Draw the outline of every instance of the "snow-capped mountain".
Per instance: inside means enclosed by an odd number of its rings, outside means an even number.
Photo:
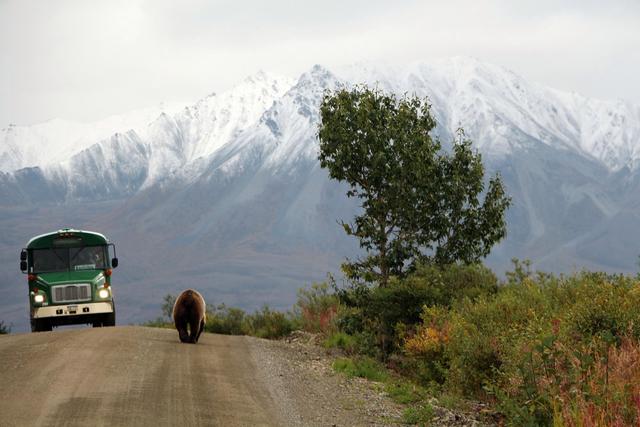
[[[162,113],[173,114],[185,106],[181,104],[163,104],[156,106],[132,111],[125,114],[112,116],[93,123],[83,123],[60,119],[55,119],[42,123],[30,126],[20,126],[10,123],[6,128],[0,129],[0,171],[11,172],[28,167],[41,167],[58,164],[103,139],[108,138],[117,132],[123,132],[133,129],[140,129],[144,127]]]
[[[316,65],[295,80],[260,72],[224,93],[209,95],[192,105],[171,111],[158,111],[146,120],[122,115],[117,124],[76,127],[56,121],[29,127],[9,127],[0,132],[0,266],[0,298],[9,294],[16,251],[30,236],[66,225],[101,230],[111,237],[126,255],[120,273],[131,286],[125,293],[129,319],[152,316],[140,306],[150,292],[158,299],[178,286],[198,286],[215,294],[216,300],[251,308],[270,301],[286,305],[296,296],[292,290],[337,269],[344,256],[358,254],[357,244],[343,234],[335,220],[351,218],[357,208],[357,201],[345,199],[345,187],[329,180],[317,161],[318,106],[325,91],[362,83],[395,93],[428,97],[438,124],[436,134],[447,143],[460,125],[482,153],[489,173],[501,172],[514,203],[508,214],[508,238],[496,247],[487,262],[499,271],[507,268],[511,257],[530,258],[541,268],[564,272],[583,267],[620,271],[634,271],[640,232],[640,172],[640,106],[621,101],[598,101],[531,83],[509,70],[469,58],[455,58],[400,67],[377,64],[359,64],[334,71]]]
[[[0,132],[0,171],[11,173],[26,167],[39,167],[46,176],[61,175],[78,167],[77,156],[112,168],[108,154],[112,149],[123,150],[122,139],[128,140],[134,153],[139,152],[138,142],[145,146],[146,170],[144,188],[180,170],[200,164],[226,144],[247,138],[246,132],[260,133],[267,127],[282,146],[270,161],[276,167],[283,156],[292,159],[306,145],[299,142],[316,133],[317,107],[324,89],[363,83],[397,93],[429,97],[439,126],[439,134],[449,138],[459,126],[463,126],[482,152],[490,156],[505,155],[534,141],[556,148],[570,150],[597,161],[613,172],[626,167],[636,169],[640,153],[637,141],[640,136],[640,106],[622,101],[600,101],[530,83],[511,71],[470,58],[457,57],[428,63],[418,63],[403,67],[361,64],[332,72],[318,65],[296,80],[260,72],[246,79],[236,87],[220,95],[212,94],[185,108],[152,108],[109,118],[91,125],[55,120],[32,126],[9,126]],[[315,151],[307,149],[306,156],[315,157]]]
[[[635,168],[640,157],[640,106],[623,101],[603,101],[586,98],[578,94],[564,92],[533,83],[506,69],[471,58],[456,57],[429,63],[419,63],[400,68],[392,66],[382,67],[353,66],[344,71],[348,81],[362,81],[399,94],[406,93],[429,97],[440,126],[450,131],[462,125],[473,138],[480,150],[491,155],[510,153],[515,146],[522,148],[521,141],[513,138],[513,132],[516,128],[525,138],[557,148],[563,147],[599,161],[612,171],[627,166]]]

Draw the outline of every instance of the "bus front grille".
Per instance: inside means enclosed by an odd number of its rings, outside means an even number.
[[[76,302],[90,300],[91,296],[90,285],[88,284],[74,284],[70,285],[57,286],[52,288],[52,299],[54,303],[69,302]]]

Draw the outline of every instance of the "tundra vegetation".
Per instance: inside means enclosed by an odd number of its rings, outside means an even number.
[[[372,379],[395,401],[408,405],[403,420],[409,424],[428,424],[436,405],[465,409],[480,401],[489,406],[500,425],[604,426],[640,425],[640,276],[583,271],[562,275],[531,271],[530,262],[513,260],[513,269],[500,279],[480,261],[505,234],[504,213],[510,202],[498,175],[490,179],[487,188],[480,156],[472,151],[462,132],[448,153],[441,152],[440,143],[428,135],[435,125],[426,101],[407,97],[400,99],[361,87],[327,94],[321,107],[320,160],[332,177],[350,184],[349,196],[362,199],[362,213],[350,224],[343,224],[346,232],[358,238],[366,256],[343,264],[344,278],[339,285],[333,278],[298,291],[297,303],[288,314],[265,308],[252,314],[223,305],[209,307],[206,331],[233,334],[247,334],[273,338],[300,329],[318,334],[324,346],[342,354],[334,363],[334,369],[347,375]],[[170,312],[171,296],[166,296],[165,315]]]

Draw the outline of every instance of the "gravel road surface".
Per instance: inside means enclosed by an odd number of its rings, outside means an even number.
[[[257,378],[247,338],[204,334],[197,345],[180,344],[176,331],[137,327],[118,327],[94,329],[68,330],[3,337],[0,341],[0,425],[28,425],[176,425],[283,425],[278,408],[265,385]]]
[[[391,425],[401,411],[369,386],[359,385],[331,372],[322,355],[310,353],[307,347],[246,337],[203,334],[198,344],[180,344],[175,330],[128,326],[124,327],[64,330],[49,332],[0,336],[0,426],[148,426],[185,426],[214,425],[218,426],[357,425]]]
[[[400,425],[405,407],[390,400],[381,384],[358,378],[350,378],[335,373],[331,367],[334,356],[316,344],[317,336],[296,332],[284,340],[272,341],[250,337],[203,334],[196,345],[180,343],[176,330],[129,326],[123,327],[55,330],[51,332],[8,335],[0,335],[0,426],[311,426],[379,426]],[[436,412],[431,424],[435,426],[481,426],[473,417],[435,406]]]

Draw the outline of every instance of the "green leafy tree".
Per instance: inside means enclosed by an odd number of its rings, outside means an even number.
[[[346,196],[360,198],[363,211],[350,223],[342,223],[347,234],[357,237],[368,255],[353,262],[349,260],[342,267],[350,278],[376,282],[385,287],[390,276],[403,276],[414,268],[416,262],[444,264],[461,261],[467,263],[475,262],[489,254],[491,247],[506,235],[504,214],[510,203],[499,174],[491,177],[485,192],[484,169],[480,155],[473,148],[461,129],[450,153],[443,150],[439,141],[430,134],[436,125],[427,100],[405,95],[400,98],[361,85],[351,90],[344,89],[326,93],[320,107],[321,120],[318,133],[320,144],[319,160],[322,167],[328,169],[330,177],[350,185]]]

